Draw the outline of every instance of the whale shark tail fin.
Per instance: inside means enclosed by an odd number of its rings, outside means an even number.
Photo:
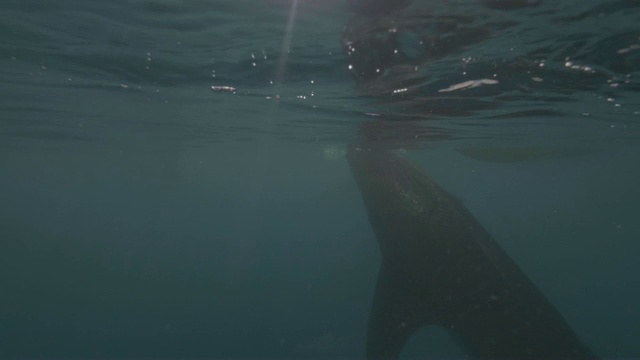
[[[435,317],[426,315],[422,310],[425,305],[425,299],[419,292],[417,288],[411,289],[411,285],[405,283],[400,279],[395,280],[393,274],[382,267],[378,278],[367,330],[367,340],[366,349],[367,359],[396,359],[400,357],[402,350],[408,341],[421,327],[431,324],[440,324],[441,322]]]
[[[583,344],[554,306],[464,206],[461,201],[439,186],[419,168],[393,151],[363,146],[350,146],[346,155],[360,189],[370,222],[379,244],[382,260],[370,315],[367,338],[367,358],[372,359],[397,359],[408,340],[419,328],[427,324],[443,327],[453,334],[469,355],[478,358],[543,359],[593,359],[597,358]]]

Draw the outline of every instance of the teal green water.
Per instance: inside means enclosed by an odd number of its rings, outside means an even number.
[[[401,151],[463,202],[561,312],[585,343],[603,358],[640,358],[640,283],[637,256],[640,249],[640,100],[640,27],[636,24],[640,6],[636,1],[531,2],[505,1],[416,1],[403,11],[375,21],[348,10],[343,1],[201,1],[197,0],[83,1],[5,0],[0,8],[0,357],[363,358],[366,326],[380,255],[357,188],[344,157],[346,145],[363,137]],[[463,353],[440,329],[426,328],[404,350],[407,357],[459,357]]]

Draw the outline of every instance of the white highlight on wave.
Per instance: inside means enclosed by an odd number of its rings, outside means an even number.
[[[459,90],[464,90],[477,87],[484,85],[493,85],[498,83],[498,81],[493,79],[480,79],[476,80],[471,80],[456,84],[452,85],[447,88],[438,90],[438,92],[449,92]]]

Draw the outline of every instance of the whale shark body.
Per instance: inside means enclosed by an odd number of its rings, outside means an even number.
[[[366,351],[368,359],[395,359],[399,357],[406,342],[419,328],[427,324],[441,326],[451,331],[469,355],[478,358],[543,359],[596,359],[595,355],[583,344],[557,310],[458,199],[451,195],[410,162],[391,151],[353,145],[348,149],[347,157],[363,198],[370,222],[378,239],[382,260],[368,325]]]

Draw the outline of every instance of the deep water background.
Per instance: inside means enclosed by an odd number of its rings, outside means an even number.
[[[550,299],[588,346],[603,358],[640,358],[640,241],[640,30],[638,1],[416,1],[403,11],[376,20],[348,10],[343,1],[281,0],[153,0],[85,1],[5,0],[0,3],[0,357],[363,358],[366,323],[380,256],[359,192],[344,156],[346,145],[363,139],[400,151],[461,200]],[[425,328],[405,348],[405,357],[457,357],[463,354],[441,329]]]

